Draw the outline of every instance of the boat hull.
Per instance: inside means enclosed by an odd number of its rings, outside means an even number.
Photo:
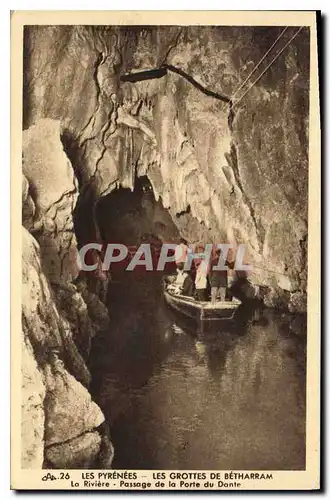
[[[198,301],[191,297],[188,297],[176,294],[171,290],[171,282],[169,278],[164,280],[164,297],[167,304],[176,311],[189,318],[199,321],[218,321],[231,320],[234,318],[235,314],[241,303],[240,301],[233,302],[231,301],[219,301],[213,304],[209,301],[203,301],[205,302]]]

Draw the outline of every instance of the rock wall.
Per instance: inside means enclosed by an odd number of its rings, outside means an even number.
[[[88,351],[91,337],[107,325],[107,315],[101,303],[84,289],[79,291],[71,282],[77,275],[76,257],[77,247],[73,215],[85,223],[86,233],[78,235],[78,244],[95,237],[94,222],[88,224],[88,214],[93,213],[96,201],[120,187],[133,189],[138,177],[146,176],[153,187],[154,196],[168,211],[181,234],[193,243],[221,242],[244,243],[248,246],[248,258],[253,265],[252,281],[268,286],[265,304],[304,311],[306,303],[308,149],[309,29],[303,29],[239,103],[235,101],[248,89],[249,81],[236,96],[236,91],[283,30],[276,27],[198,27],[28,26],[24,30],[23,224],[33,236],[24,235],[26,273],[34,276],[26,284],[24,320],[26,370],[23,381],[28,395],[34,385],[36,402],[30,411],[38,429],[33,438],[26,429],[27,446],[22,460],[34,467],[43,457],[55,464],[59,455],[54,447],[72,443],[81,464],[87,459],[81,449],[97,450],[100,442],[95,430],[103,418],[83,388],[88,386],[89,376],[83,357]],[[60,402],[75,395],[93,409],[91,420],[73,426],[80,435],[70,434],[64,444],[47,441],[55,410],[48,407],[46,395],[58,389]],[[264,71],[278,50],[270,52],[251,82]],[[284,46],[296,30],[290,27],[280,40],[277,50]],[[157,69],[152,80],[137,73]],[[30,413],[28,396],[23,411],[25,421]],[[75,384],[81,384],[81,392],[74,390]],[[60,377],[67,382],[61,387]]]
[[[83,288],[78,289],[71,281],[77,276],[75,235],[73,229],[72,213],[77,197],[76,182],[70,162],[64,153],[59,133],[59,123],[51,120],[44,120],[24,133],[23,144],[23,191],[22,266],[22,334],[22,467],[27,468],[72,468],[97,466],[110,467],[113,455],[112,447],[101,410],[91,399],[88,389],[91,377],[84,359],[88,356],[91,338],[101,330],[107,328],[109,320],[107,310],[97,297]]]
[[[239,104],[230,109],[229,104],[201,91],[201,86],[221,96],[231,97],[281,32],[282,28],[256,27],[118,27],[50,26],[25,28],[25,74],[24,127],[28,128],[45,118],[60,120],[62,139],[65,149],[73,164],[82,193],[92,192],[95,199],[110,192],[119,186],[133,188],[136,176],[147,175],[153,187],[156,199],[161,198],[181,232],[190,242],[228,241],[235,245],[245,243],[248,247],[248,257],[254,266],[253,280],[270,287],[269,304],[299,302],[304,307],[306,283],[307,221],[309,46],[309,30],[304,28],[275,61]],[[163,66],[179,68],[195,82],[168,69],[163,77],[130,83],[122,76]],[[289,28],[254,75],[258,76],[295,32],[295,28]],[[248,83],[237,96],[247,90]]]

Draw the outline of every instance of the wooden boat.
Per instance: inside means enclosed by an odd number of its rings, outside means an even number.
[[[175,310],[187,317],[200,321],[209,321],[232,320],[237,310],[241,304],[240,300],[236,299],[232,301],[217,301],[214,305],[209,301],[198,301],[192,297],[181,295],[175,292],[174,284],[175,276],[168,276],[163,279],[164,295],[166,303]]]

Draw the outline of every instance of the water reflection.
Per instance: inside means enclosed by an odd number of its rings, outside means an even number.
[[[96,339],[92,356],[92,368],[95,383],[94,392],[110,423],[116,452],[114,468],[171,469],[303,469],[305,464],[305,325],[274,314],[253,316],[244,311],[241,319],[236,326],[201,328],[172,314],[155,291],[158,285],[152,283],[147,291],[141,293],[141,286],[135,291],[131,289],[113,310],[112,328],[103,339]]]

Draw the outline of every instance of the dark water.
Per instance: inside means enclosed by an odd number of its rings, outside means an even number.
[[[203,331],[179,319],[163,303],[158,278],[151,278],[112,287],[110,298],[112,322],[111,329],[104,337],[96,339],[91,357],[95,397],[102,408],[110,425],[111,435],[115,448],[114,468],[153,469],[303,469],[305,465],[305,397],[306,333],[303,319],[268,313],[235,327],[232,331],[219,327]]]

